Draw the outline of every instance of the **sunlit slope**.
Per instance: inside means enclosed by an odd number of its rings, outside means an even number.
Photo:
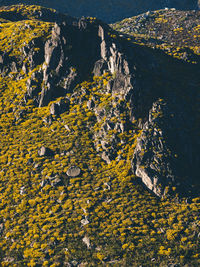
[[[136,43],[143,45],[146,45],[155,49],[159,49],[163,51],[167,54],[174,57],[174,58],[181,59],[188,62],[195,63],[199,62],[200,48],[200,22],[199,24],[200,12],[198,11],[181,11],[173,9],[166,9],[146,13],[120,21],[111,26],[122,33],[129,34],[131,39]]]

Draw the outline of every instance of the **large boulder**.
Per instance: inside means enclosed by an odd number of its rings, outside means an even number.
[[[80,175],[81,171],[81,169],[79,167],[75,166],[71,166],[67,171],[67,175],[70,177],[76,177]]]

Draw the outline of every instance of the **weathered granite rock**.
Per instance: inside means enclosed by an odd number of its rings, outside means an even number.
[[[94,108],[95,107],[95,103],[93,99],[92,99],[88,101],[87,104],[88,109],[90,109],[90,110]]]
[[[101,156],[103,157],[101,158],[105,161],[106,161],[107,164],[110,164],[111,163],[111,159],[109,158],[109,154],[104,151]]]
[[[42,146],[38,151],[38,155],[42,157],[45,156],[52,156],[53,155],[53,151],[48,148],[47,148],[44,146]]]
[[[92,248],[91,247],[90,241],[89,237],[85,236],[82,240],[84,242],[88,249]]]
[[[69,106],[70,102],[69,99],[65,98],[66,99],[61,99],[60,101],[56,103],[52,103],[52,105],[50,107],[50,111],[51,115],[55,115],[58,116],[63,113],[69,110]]]
[[[85,218],[81,220],[81,225],[84,226],[88,224],[89,224],[89,221],[86,215]]]
[[[194,164],[189,162],[189,154],[183,155],[180,147],[184,148],[185,145],[190,143],[191,148],[193,145],[188,138],[187,134],[181,133],[179,138],[177,140],[178,129],[184,128],[184,119],[180,117],[180,113],[174,113],[178,111],[178,103],[176,103],[177,107],[173,114],[168,105],[161,100],[159,100],[153,104],[153,106],[149,113],[149,120],[144,125],[141,133],[137,140],[137,144],[135,148],[132,163],[132,168],[135,175],[141,178],[142,182],[146,185],[148,189],[152,191],[157,195],[161,197],[168,193],[172,193],[172,187],[177,189],[178,192],[182,194],[187,194],[192,188],[188,180],[184,179],[184,175],[189,175],[188,168],[185,168],[185,174],[182,171],[184,167],[182,165],[184,161],[188,164]]]
[[[81,171],[81,169],[79,167],[75,166],[71,166],[67,171],[67,175],[71,177],[76,177],[80,175]]]

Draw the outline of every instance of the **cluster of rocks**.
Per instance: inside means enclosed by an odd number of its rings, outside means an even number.
[[[54,176],[50,177],[49,177],[44,180],[42,180],[40,184],[40,185],[42,189],[45,185],[49,184],[53,187],[60,186],[64,184],[64,182],[61,176],[57,175]]]
[[[81,169],[79,167],[75,166],[70,166],[65,175],[65,173],[61,174],[63,175],[56,174],[46,177],[46,179],[41,181],[40,185],[42,189],[45,185],[49,184],[54,187],[58,186],[65,185],[68,183],[68,178],[72,177],[71,178],[79,176],[81,173]],[[24,191],[24,188],[21,188],[21,192],[25,192]],[[87,217],[84,219],[87,220]],[[24,193],[20,193],[22,194]]]

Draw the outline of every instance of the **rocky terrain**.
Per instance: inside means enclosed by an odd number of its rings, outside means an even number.
[[[61,0],[57,1],[53,0],[20,0],[22,1],[14,0],[0,0],[0,6],[6,5],[17,4],[21,3],[28,4],[44,6],[55,9],[63,13],[63,12],[76,17],[89,16],[96,17],[108,23],[112,23],[120,20],[124,18],[131,17],[148,11],[161,9],[166,7],[170,8],[174,8],[182,10],[195,10],[199,9],[200,5],[199,0],[84,0],[86,1],[79,0]]]
[[[109,26],[95,18],[89,17],[77,19],[58,13],[54,10],[36,6],[17,5],[0,8],[0,126],[1,141],[0,152],[0,254],[2,266],[183,266],[198,266],[200,262],[199,245],[200,217],[199,168],[200,164],[199,149],[199,88],[200,82],[199,55],[191,47],[198,45],[198,39],[191,35],[187,39],[195,60],[188,53],[184,58],[180,52],[177,57],[165,51],[160,44],[156,46],[159,38],[147,36],[153,31],[165,35],[161,41],[167,45],[169,41],[174,50],[181,43],[181,30],[175,39],[159,21],[161,31],[157,30],[155,20],[175,17],[178,26],[181,17],[180,13],[171,10],[159,11],[158,18],[150,18],[140,34],[142,14],[137,25],[137,17]],[[187,20],[188,32],[198,28],[199,12],[188,12],[189,16]],[[138,33],[133,32],[133,28],[138,28]]]
[[[199,11],[178,11],[174,9],[165,9],[152,12],[148,12],[138,16],[126,19],[120,22],[110,25],[121,33],[133,43],[142,46],[146,46],[158,51],[162,51],[180,62],[187,62],[191,64],[195,64],[199,69],[200,42]],[[146,174],[150,171],[152,174],[152,169],[141,170],[136,167],[135,171],[137,175],[144,179],[146,184],[148,182],[148,187],[153,188],[153,184],[148,179]],[[149,162],[149,157],[143,152],[145,160],[136,154],[136,158],[141,163]],[[173,140],[176,142],[172,146],[174,149],[177,144],[176,130],[173,127],[173,133],[169,140]],[[140,150],[146,150],[146,143],[144,147],[144,142],[143,138],[137,145]],[[148,142],[151,138],[151,133],[149,136],[149,129],[144,137]],[[146,125],[144,126],[151,129],[151,117],[149,117],[150,125]],[[164,118],[162,110],[161,112],[162,122],[164,127]],[[198,157],[195,156],[192,160],[192,166]],[[186,77],[191,83],[196,79]],[[174,71],[177,80],[179,70]],[[194,172],[198,179],[198,168]],[[183,144],[178,149],[184,151]],[[159,110],[161,106],[157,106],[154,110]],[[186,172],[182,165],[181,168],[185,174]],[[188,69],[187,75],[192,73]],[[198,88],[199,81],[195,81]],[[183,81],[183,72],[180,77]],[[177,172],[177,164],[174,164],[176,170]],[[196,146],[200,142],[195,141]],[[183,138],[184,129],[181,133]],[[178,106],[178,102],[176,102],[176,109]],[[168,131],[167,135],[169,138],[170,134]],[[186,110],[187,116],[190,113]],[[168,121],[166,123],[168,128],[169,126]],[[187,129],[192,129],[190,125]],[[155,152],[159,154],[159,149]],[[167,88],[167,94],[170,92]],[[170,73],[169,69],[166,73]],[[173,77],[171,73],[169,77]],[[171,78],[167,78],[168,82]],[[179,123],[182,119],[178,119]],[[174,87],[174,93],[176,90]],[[187,177],[185,181],[188,181]],[[188,143],[184,141],[185,144]]]
[[[143,14],[123,20],[111,25],[114,29],[119,31],[124,34],[127,34],[136,44],[145,45],[154,49],[158,49],[163,51],[167,54],[175,58],[183,60],[192,63],[199,63],[200,47],[200,41],[199,11],[178,11],[172,8],[172,9],[159,10],[151,12],[147,12]]]

